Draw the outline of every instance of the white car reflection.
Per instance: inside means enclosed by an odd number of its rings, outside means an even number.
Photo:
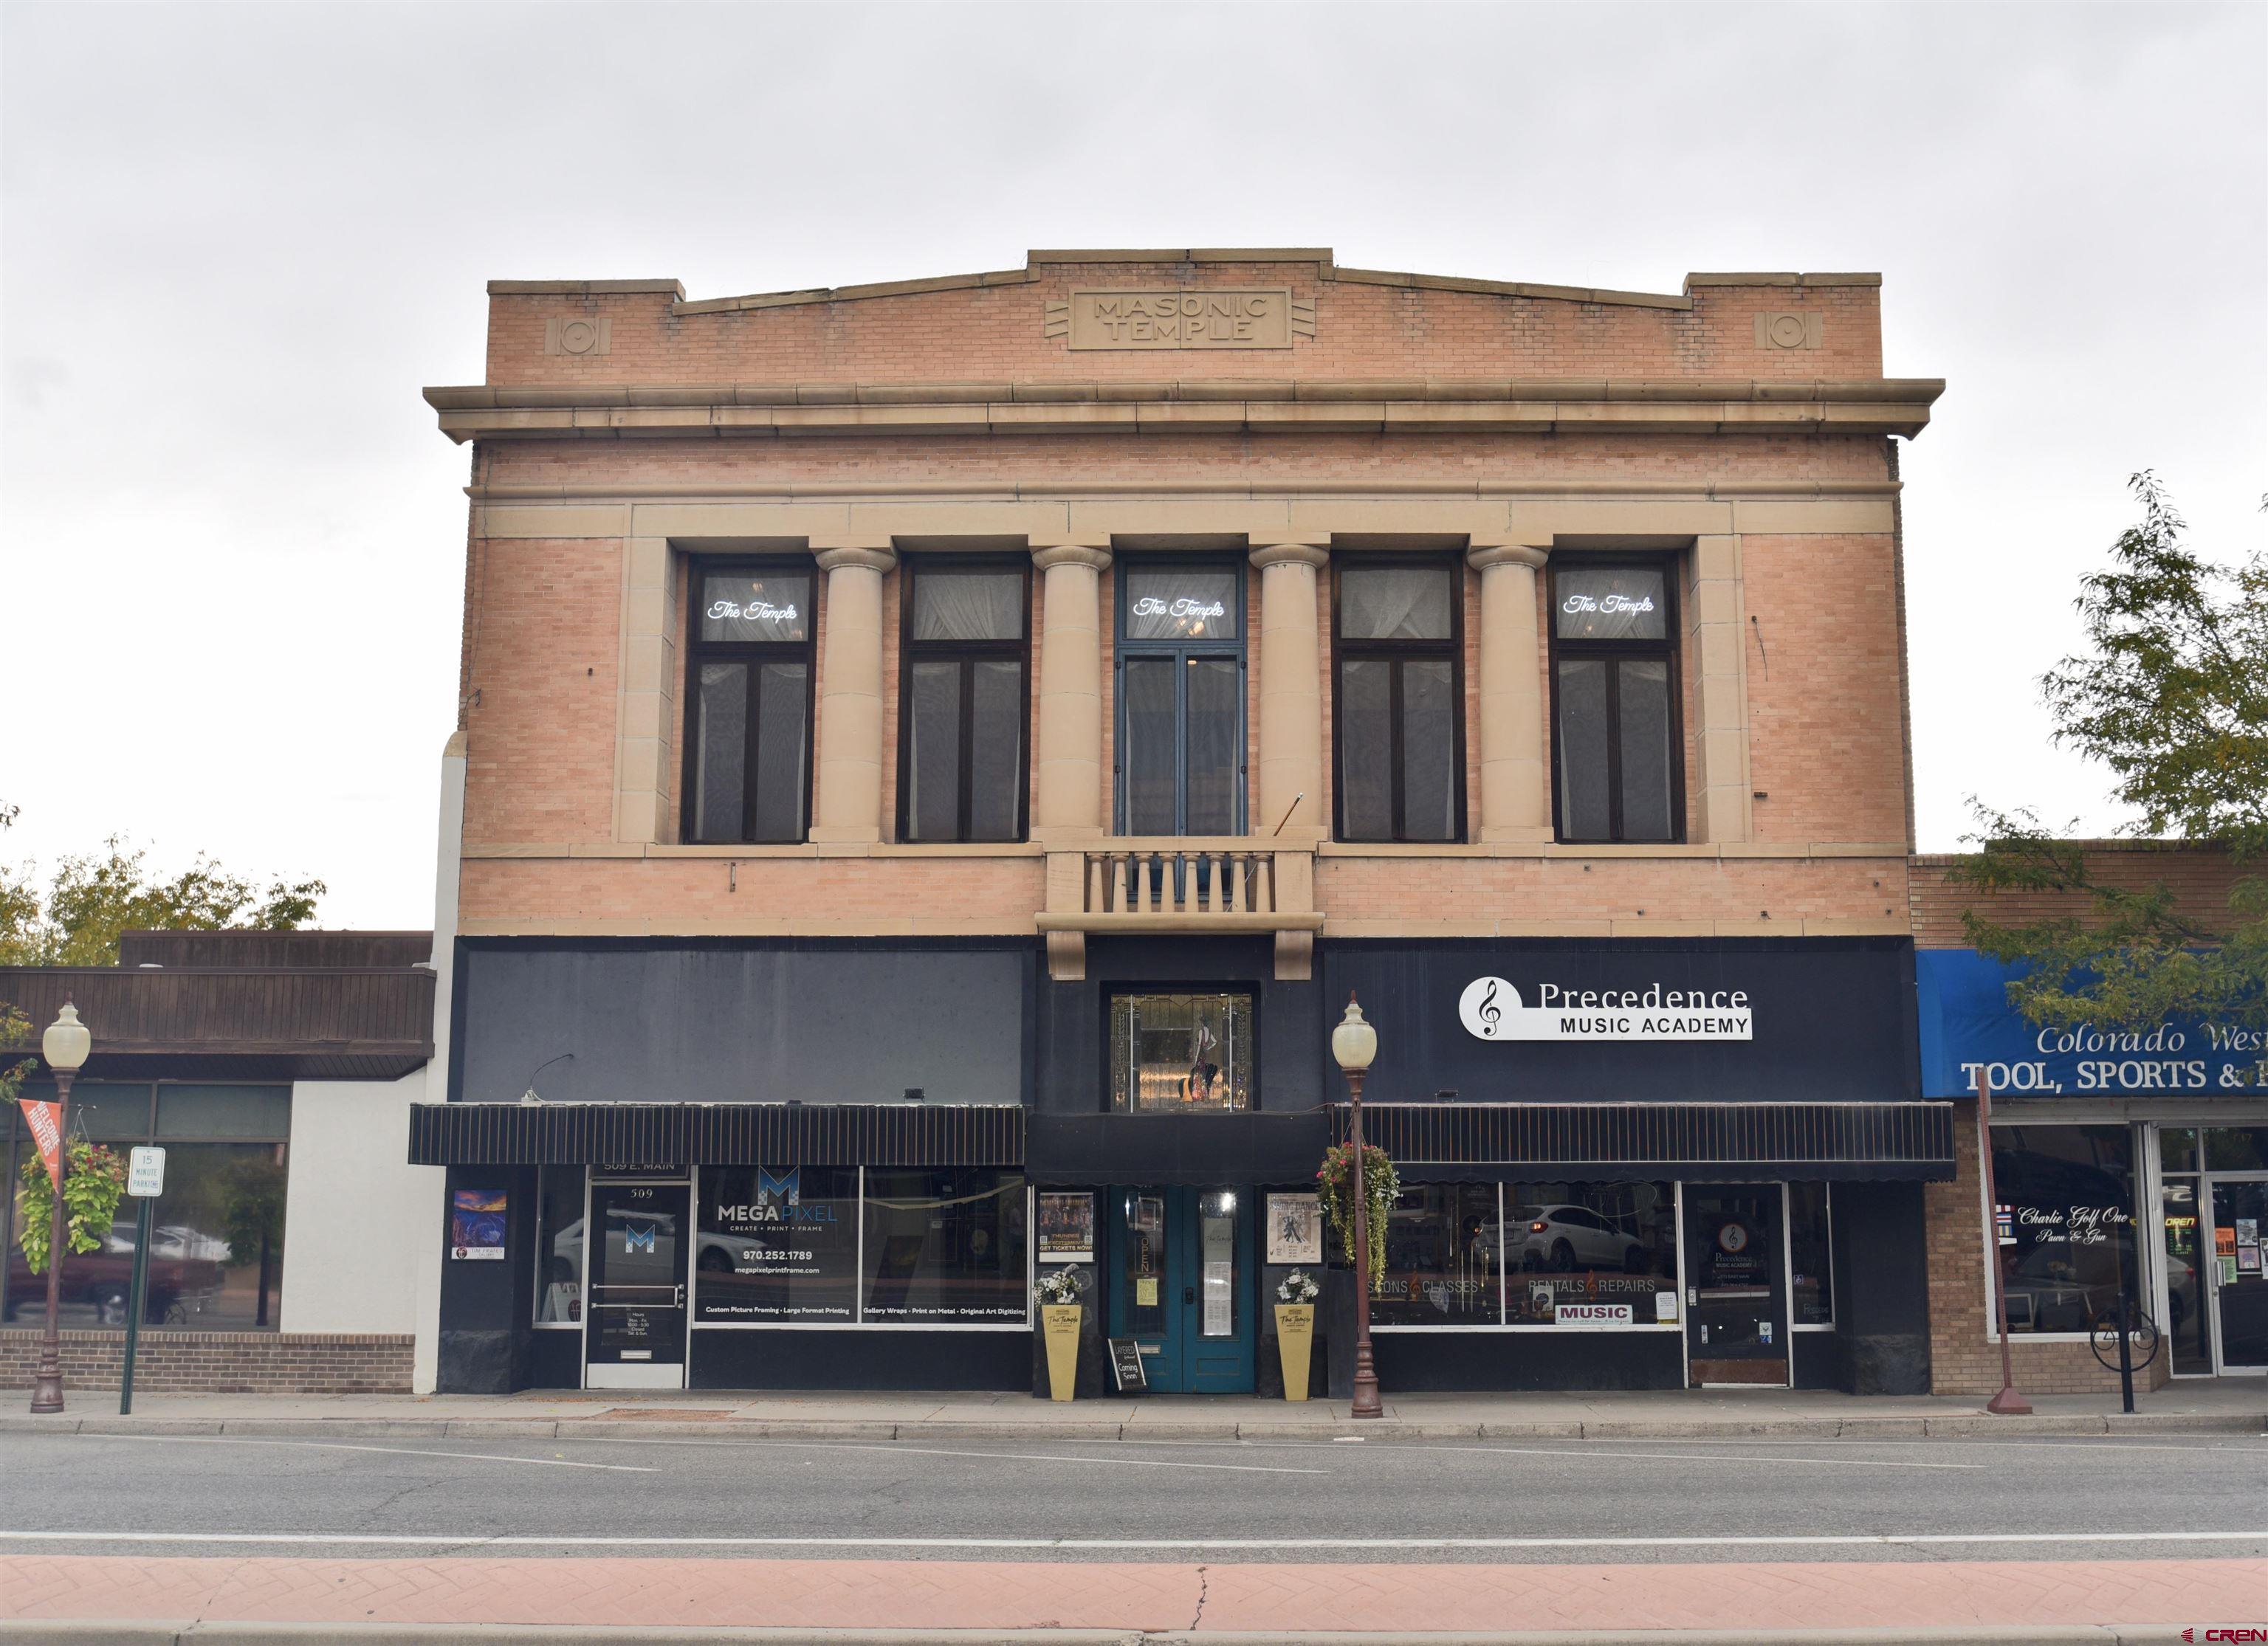
[[[1565,1204],[1508,1208],[1505,1226],[1509,1231],[1506,1266],[1519,1269],[1569,1272],[1579,1269],[1613,1268],[1637,1275],[1651,1268],[1651,1249],[1646,1241],[1616,1227],[1600,1214],[1584,1207]],[[1480,1249],[1491,1260],[1497,1253],[1498,1237],[1496,1225],[1484,1225],[1479,1238]]]

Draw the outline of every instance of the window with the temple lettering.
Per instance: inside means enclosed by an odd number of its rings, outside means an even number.
[[[1463,839],[1465,824],[1462,653],[1462,569],[1455,562],[1403,558],[1389,563],[1347,562],[1334,567],[1336,834],[1342,841],[1453,841]]]
[[[904,561],[902,613],[904,646],[900,673],[899,839],[910,842],[995,841],[1021,839],[1025,832],[1029,612],[1028,557],[1013,562],[926,559],[909,555]]]
[[[1678,701],[1679,675],[1668,567],[1662,561],[1622,563],[1580,561],[1563,565],[1555,561],[1550,579],[1554,792],[1557,837],[1570,842],[1669,842],[1683,839],[1683,828]]]
[[[696,566],[692,572],[682,838],[690,842],[798,843],[806,836],[812,767],[812,570],[808,562],[788,565]]]
[[[1121,834],[1138,836],[1237,835],[1245,833],[1246,769],[1243,574],[1236,562],[1129,557],[1120,562],[1115,652],[1117,717],[1116,822]]]

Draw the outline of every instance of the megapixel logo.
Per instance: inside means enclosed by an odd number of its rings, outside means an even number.
[[[799,1207],[799,1168],[792,1168],[783,1174],[777,1175],[760,1166],[757,1170],[756,1197],[760,1206],[768,1202],[780,1209]]]
[[[730,1224],[746,1225],[766,1224],[809,1225],[837,1222],[835,1204],[823,1199],[807,1206],[800,1199],[800,1167],[779,1172],[759,1166],[755,1169],[755,1193],[747,1204],[719,1204],[715,1214]]]
[[[625,1225],[624,1231],[625,1253],[643,1252],[650,1254],[657,1252],[657,1230],[655,1224],[649,1223],[643,1226]]]

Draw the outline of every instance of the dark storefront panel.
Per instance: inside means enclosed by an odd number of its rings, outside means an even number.
[[[1918,1095],[1919,1073],[1911,941],[1904,939],[1706,939],[1338,941],[1317,945],[1323,999],[1337,1008],[1352,991],[1380,1034],[1380,1054],[1365,1095],[1379,1102],[1552,1103],[1904,1103]],[[1460,1020],[1459,1000],[1468,983],[1491,975],[1506,980],[1529,1008],[1549,1003],[1541,990],[1640,992],[1652,988],[1747,997],[1752,1039],[1484,1040]]]
[[[1021,1392],[1033,1387],[1033,1335],[1027,1332],[967,1331],[880,1332],[862,1327],[842,1330],[698,1330],[692,1336],[689,1387],[708,1389],[994,1391]]]
[[[1036,1182],[1066,1184],[1149,1183],[1197,1186],[1313,1180],[1329,1140],[1325,1116],[1310,1113],[1244,1113],[1190,1115],[1035,1114],[1028,1120],[1030,1169]]]
[[[583,1336],[580,1331],[545,1330],[530,1334],[525,1387],[579,1389],[583,1381]]]
[[[1685,1380],[1680,1339],[1675,1332],[1648,1331],[1631,1333],[1566,1332],[1385,1334],[1373,1337],[1373,1352],[1382,1388],[1395,1392],[1473,1390],[1546,1391],[1682,1389]],[[1346,1386],[1342,1390],[1335,1353],[1332,1392],[1336,1399],[1351,1394],[1351,1362]],[[1351,1295],[1347,1333],[1351,1331]]]
[[[946,944],[820,942],[747,943],[467,939],[459,944],[451,1095],[457,1101],[510,1102],[519,1098],[541,1064],[574,1054],[542,1072],[537,1083],[544,1099],[588,1102],[777,1103],[834,1104],[902,1101],[911,1088],[936,1105],[1016,1104],[1028,1087],[1027,1008],[1040,959],[1037,943],[1021,939]]]
[[[1809,1312],[1779,1323],[1797,1384],[1892,1393],[1927,1386],[1920,1182],[1950,1169],[1949,1113],[1916,1101],[1910,947],[1897,941],[1351,943],[1322,944],[1318,982],[1277,983],[1265,939],[1095,939],[1083,983],[1046,981],[1036,944],[469,944],[461,1037],[460,1095],[487,1085],[508,1100],[422,1107],[413,1121],[415,1157],[451,1163],[453,1185],[510,1188],[512,1261],[446,1267],[443,1386],[568,1386],[579,1380],[580,1331],[533,1331],[536,1162],[681,1167],[732,1164],[941,1172],[1020,1170],[1035,1187],[1151,1185],[1165,1194],[1307,1185],[1344,1115],[1344,1083],[1328,1056],[1328,1030],[1351,988],[1381,1032],[1365,1119],[1412,1187],[1512,1195],[1539,1183],[1572,1205],[1645,1184],[1833,1184],[1831,1216],[1812,1222],[1798,1290]],[[1680,1331],[1463,1322],[1466,1330],[1424,1330],[1434,1294],[1485,1260],[1459,1217],[1454,1233],[1399,1253],[1406,1319],[1377,1339],[1389,1390],[1675,1388],[1686,1381]],[[1031,1331],[867,1325],[693,1328],[688,1384],[702,1388],[1035,1388],[1037,1345]],[[1123,995],[1240,990],[1252,1000],[1248,1108],[1109,1113],[1111,1003]],[[1465,1027],[1457,1002],[1469,984],[1492,976],[1527,988],[1742,992],[1752,1039],[1487,1041]],[[1324,1335],[1334,1384],[1352,1309],[1349,1275],[1329,1269]],[[979,1268],[1010,1231],[972,1225],[946,1246]],[[578,1056],[537,1077],[545,1104],[519,1106],[530,1069],[565,1049]],[[563,1033],[568,1019],[608,1026],[595,1054]],[[968,1200],[908,1179],[881,1198]],[[1096,1274],[1122,1257],[1103,1217]],[[903,1268],[926,1222],[905,1211]],[[1522,1271],[1518,1294],[1532,1316],[1538,1277]]]

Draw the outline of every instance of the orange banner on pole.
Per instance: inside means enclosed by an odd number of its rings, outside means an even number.
[[[63,1106],[60,1103],[19,1098],[19,1106],[46,1165],[55,1190],[60,1194],[62,1172],[62,1132]]]

